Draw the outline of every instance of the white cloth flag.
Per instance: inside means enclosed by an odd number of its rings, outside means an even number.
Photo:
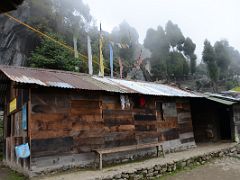
[[[92,75],[93,75],[93,71],[92,60],[92,53],[91,44],[91,40],[89,36],[87,36],[87,40],[88,54],[88,66],[89,74]]]

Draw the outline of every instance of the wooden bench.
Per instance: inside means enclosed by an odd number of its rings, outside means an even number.
[[[128,146],[124,146],[111,148],[98,149],[94,149],[91,151],[98,153],[99,155],[99,169],[102,170],[102,160],[103,160],[102,158],[103,154],[117,153],[118,152],[130,151],[142,149],[156,147],[157,151],[157,157],[161,156],[160,155],[159,150],[160,152],[160,148],[161,149],[163,157],[165,157],[165,154],[162,143],[148,143],[146,144],[140,144]]]

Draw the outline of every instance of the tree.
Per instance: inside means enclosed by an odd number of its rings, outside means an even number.
[[[126,45],[130,46],[128,47],[119,48],[116,55],[121,57],[126,62],[131,62],[133,63],[135,59],[134,55],[139,42],[138,41],[139,37],[138,33],[135,28],[131,27],[126,21],[123,21],[123,22],[119,24],[119,26],[114,28],[110,36],[110,38],[113,42],[118,43],[125,45]]]
[[[231,62],[229,51],[230,50],[229,43],[225,40],[221,40],[223,41],[218,41],[214,44],[214,48],[216,57],[216,62],[220,71],[218,72],[221,74],[219,74],[222,79],[224,79],[227,75],[227,71],[228,73],[229,66]]]
[[[193,75],[196,71],[196,66],[197,62],[196,64],[197,56],[194,54],[193,53],[190,57],[190,66],[191,74]]]
[[[88,28],[88,24],[92,21],[92,17],[90,14],[90,10],[88,6],[84,4],[82,0],[57,0],[54,5],[55,5],[55,9],[56,13],[60,17],[59,19],[59,23],[63,24],[61,26],[66,28],[65,32],[68,34],[66,36],[72,35],[73,47],[74,45],[75,58],[78,58],[78,41],[81,35],[86,36],[86,28]]]
[[[185,40],[183,47],[183,51],[185,56],[190,60],[190,66],[191,74],[194,74],[196,70],[196,61],[197,57],[194,53],[194,52],[196,48],[196,44],[194,43],[193,42],[188,36]]]
[[[167,38],[170,44],[173,49],[176,47],[178,47],[178,49],[179,49],[183,48],[181,47],[185,40],[185,39],[180,29],[177,24],[173,24],[172,21],[168,21],[166,25],[166,28],[165,29]]]
[[[42,39],[40,44],[31,55],[31,56],[28,60],[28,66],[33,67],[42,68],[55,69],[71,71],[79,71],[75,69],[76,66],[80,66],[78,65],[81,64],[82,69],[79,70],[82,72],[86,71],[86,63],[83,62],[85,61],[80,61],[80,59],[74,58],[73,53],[69,50],[52,41],[47,38],[43,38],[45,39]],[[56,34],[52,34],[50,35],[59,41],[61,41],[64,43],[62,39],[58,36]]]
[[[170,77],[176,79],[181,79],[188,75],[189,71],[189,69],[188,64],[186,60],[182,54],[178,52],[170,52],[169,57],[167,60],[167,72]]]
[[[178,25],[174,24],[169,20],[166,25],[165,30],[160,26],[156,29],[158,30],[150,29],[148,30],[144,42],[144,47],[149,49],[151,52],[151,59],[150,57],[152,68],[152,73],[156,79],[166,79],[164,78],[170,79],[174,78],[175,79],[181,79],[187,76],[189,72],[189,60],[191,65],[191,73],[194,74],[196,67],[196,56],[194,53],[196,46],[190,38],[185,39]],[[185,54],[185,56],[182,55]]]
[[[202,55],[203,62],[207,64],[208,73],[210,78],[212,82],[214,92],[215,90],[216,92],[216,81],[217,83],[219,73],[216,61],[216,57],[213,46],[211,44],[208,40],[205,40],[204,43],[204,47]]]

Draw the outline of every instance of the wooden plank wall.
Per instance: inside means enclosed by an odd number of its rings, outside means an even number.
[[[191,110],[190,104],[189,101],[183,100],[179,100],[176,104],[177,111],[178,117],[179,133],[179,137],[182,144],[191,142],[195,142],[193,131],[192,121]]]
[[[29,142],[29,138],[28,135],[27,130],[23,129],[22,126],[22,109],[24,105],[27,105],[28,101],[28,92],[29,92],[27,88],[22,88],[18,87],[16,83],[12,82],[11,83],[9,90],[5,98],[6,98],[4,112],[4,128],[5,150],[4,157],[7,163],[15,164],[18,168],[24,168],[29,167],[29,158],[25,159],[17,159],[15,152],[15,147],[18,145]],[[8,110],[11,108],[9,108],[11,100],[15,99],[16,98],[17,105],[15,110],[11,112]]]
[[[232,134],[233,140],[237,142],[240,142],[240,105],[238,104],[234,105],[233,106],[233,121]]]
[[[87,94],[81,95],[82,93],[69,94],[64,91],[45,90],[40,92],[36,90],[32,92],[32,141],[32,153],[33,157],[36,157],[48,155],[54,155],[66,153],[74,153],[89,152],[92,148],[101,148],[104,141],[103,136],[105,132],[104,124],[102,118],[102,106],[100,96],[95,96],[91,94]]]
[[[129,97],[132,107],[122,110],[119,94],[102,93],[94,92],[94,94],[86,91],[74,92],[63,90],[52,90],[46,89],[44,90],[32,90],[32,128],[32,156],[35,157],[68,153],[82,153],[89,152],[93,149],[100,148],[107,148],[142,143],[173,140],[180,138],[179,134],[191,131],[191,123],[190,108],[187,101],[181,104],[176,104],[176,100],[167,98],[145,97],[146,103],[144,107],[133,106],[132,97]],[[163,101],[165,110],[164,117],[161,113],[161,109],[156,106],[156,101]],[[186,129],[184,123],[190,125]],[[185,136],[184,140],[189,138]]]

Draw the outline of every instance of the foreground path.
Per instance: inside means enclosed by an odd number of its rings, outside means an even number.
[[[35,178],[33,179],[46,180],[90,180],[98,178],[99,179],[105,178],[111,176],[116,175],[123,172],[133,172],[139,169],[145,169],[143,168],[153,167],[154,165],[171,163],[178,160],[187,159],[191,157],[197,156],[221,150],[222,149],[229,148],[232,146],[236,145],[236,143],[215,143],[211,144],[202,144],[200,145],[196,148],[186,151],[168,154],[167,153],[165,158],[156,158],[147,160],[140,162],[132,163],[121,165],[116,166],[108,168],[105,168],[101,171],[97,170],[89,171],[78,171],[64,174],[60,174],[52,176]],[[197,179],[191,178],[195,180]]]
[[[188,171],[183,171],[178,173],[173,176],[169,176],[162,178],[165,180],[214,180],[239,180],[240,178],[240,159],[236,158],[224,157],[225,158],[214,160],[214,161],[207,164]]]
[[[27,180],[27,178],[13,171],[8,168],[1,165],[1,161],[0,163],[0,180]]]

